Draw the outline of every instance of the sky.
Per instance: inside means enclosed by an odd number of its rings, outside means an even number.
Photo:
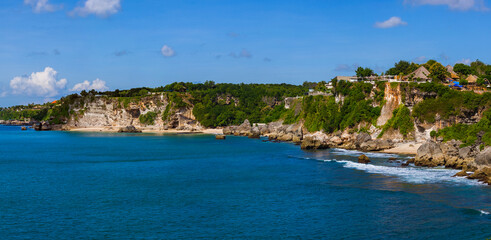
[[[137,0],[1,0],[0,5],[0,107],[56,100],[65,95],[91,89],[102,90],[127,89],[137,87],[158,87],[177,81],[198,83],[210,80],[220,83],[280,83],[301,84],[305,81],[328,81],[338,75],[353,75],[357,66],[370,67],[380,74],[400,60],[421,63],[433,58],[445,64],[468,63],[477,59],[491,64],[491,0],[352,0],[348,1],[330,0],[270,0],[179,0],[173,1]]]

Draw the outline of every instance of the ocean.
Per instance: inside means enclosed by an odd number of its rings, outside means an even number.
[[[213,135],[176,135],[52,132],[20,131],[20,127],[0,126],[0,239],[290,239],[491,239],[491,187],[471,180],[450,177],[458,170],[421,168],[412,166],[404,168],[387,161],[392,156],[403,162],[410,156],[375,153],[367,153],[373,163],[366,165],[355,162],[360,152],[335,149],[316,151],[302,151],[299,146],[288,143],[276,143],[242,137],[228,137],[223,141],[215,140]]]

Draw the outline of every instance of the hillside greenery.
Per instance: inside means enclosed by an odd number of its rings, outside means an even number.
[[[149,111],[151,112],[144,113],[146,114],[142,114],[139,116],[139,120],[142,124],[149,125],[153,125],[155,124],[155,120],[158,114],[155,112]]]
[[[410,132],[414,131],[414,121],[412,117],[411,118],[411,113],[408,107],[407,107],[403,104],[401,104],[398,108],[393,111],[393,113],[392,118],[388,120],[386,124],[382,127],[382,131],[379,135],[379,137],[383,136],[385,132],[391,129],[395,130],[399,130],[400,133],[405,137],[407,137]]]
[[[483,115],[483,116],[479,122],[475,124],[466,125],[466,124],[459,123],[449,127],[447,127],[439,131],[438,131],[437,135],[443,137],[445,142],[449,140],[454,139],[462,141],[464,146],[468,146],[474,144],[478,140],[478,136],[482,136],[481,141],[486,145],[491,145],[491,109],[486,110]]]

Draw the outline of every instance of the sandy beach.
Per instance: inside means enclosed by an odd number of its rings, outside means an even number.
[[[421,143],[417,143],[413,142],[411,143],[407,143],[401,144],[393,148],[384,150],[381,152],[388,153],[401,154],[416,155],[417,153],[417,149],[423,144]]]

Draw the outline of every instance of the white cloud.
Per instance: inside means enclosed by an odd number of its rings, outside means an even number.
[[[376,22],[375,25],[376,28],[391,28],[393,27],[407,25],[407,23],[403,21],[402,20],[400,17],[396,17],[394,16],[383,22]]]
[[[166,57],[170,57],[175,56],[175,51],[170,47],[166,45],[164,45],[161,49],[161,51],[162,55]]]
[[[473,60],[467,59],[463,59],[457,62],[458,63],[464,63],[462,64],[470,65],[472,61]]]
[[[24,4],[32,7],[34,12],[38,13],[45,12],[53,12],[62,8],[62,6],[60,5],[54,5],[49,3],[49,0],[24,0]]]
[[[422,63],[426,62],[426,58],[427,60],[426,56],[419,56],[421,57],[417,57],[413,60],[417,63]]]
[[[51,67],[47,67],[41,72],[34,72],[29,76],[21,76],[13,78],[10,82],[10,86],[13,94],[24,94],[32,96],[51,97],[58,95],[60,90],[64,89],[67,83],[66,79],[57,80],[58,73]]]
[[[113,14],[116,14],[121,8],[120,0],[86,0],[83,6],[75,8],[70,14],[73,15],[86,16],[92,14],[96,15],[100,17],[106,17]]]
[[[468,10],[476,10],[485,11],[489,9],[484,5],[484,0],[405,0],[404,3],[407,4],[416,5],[414,6],[423,5],[445,5],[449,7],[450,9],[455,10],[467,11]]]
[[[75,86],[69,91],[78,92],[84,90],[89,90],[104,91],[108,89],[107,85],[106,87],[106,82],[99,79],[95,79],[97,80],[92,81],[92,83],[88,81],[87,80],[81,83],[75,84]]]

